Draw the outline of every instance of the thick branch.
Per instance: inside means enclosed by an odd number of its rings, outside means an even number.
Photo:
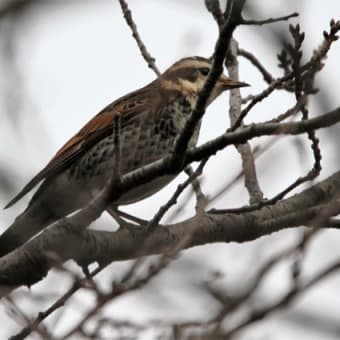
[[[148,236],[148,249],[141,247],[145,240],[143,233],[126,230],[120,230],[113,232],[85,230],[81,233],[73,231],[75,226],[63,225],[59,223],[58,227],[52,227],[28,243],[0,259],[0,285],[10,289],[2,291],[2,295],[20,285],[30,285],[42,279],[54,264],[57,257],[61,262],[72,258],[79,263],[88,264],[96,261],[101,264],[138,257],[144,255],[163,253],[173,248],[181,240],[190,236],[185,248],[216,242],[243,242],[250,241],[283,229],[295,227],[306,224],[316,216],[312,208],[317,207],[331,199],[333,200],[339,196],[340,180],[340,171],[322,182],[299,194],[278,203],[271,207],[265,207],[258,211],[241,215],[231,214],[223,214],[219,215],[207,214],[189,219],[177,224],[156,228],[152,234]],[[295,220],[292,214],[306,210],[305,218],[300,213]],[[278,222],[273,224],[273,218],[277,218]],[[281,218],[288,215],[287,219]],[[69,241],[65,245],[65,240]]]

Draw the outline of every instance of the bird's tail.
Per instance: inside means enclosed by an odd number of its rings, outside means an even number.
[[[34,205],[28,207],[24,212],[17,217],[13,223],[0,237],[0,257],[5,255],[17,248],[29,240],[29,239],[42,230],[47,226],[56,220],[56,216],[54,216],[47,210],[43,211],[40,206],[38,210]]]

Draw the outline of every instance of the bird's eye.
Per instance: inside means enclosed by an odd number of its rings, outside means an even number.
[[[200,68],[199,71],[203,76],[207,76],[209,72],[209,68]]]

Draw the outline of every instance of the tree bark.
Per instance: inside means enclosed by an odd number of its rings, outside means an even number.
[[[323,181],[298,194],[279,202],[274,205],[264,207],[256,211],[241,214],[221,213],[206,213],[200,216],[194,217],[173,225],[159,226],[148,236],[136,226],[136,230],[123,229],[116,232],[84,230],[68,223],[63,219],[15,251],[0,259],[0,284],[3,288],[0,294],[5,295],[10,291],[21,285],[31,285],[42,279],[54,265],[72,259],[82,265],[87,265],[94,262],[105,264],[115,261],[131,259],[144,255],[165,253],[177,245],[180,240],[187,238],[183,249],[206,244],[220,242],[245,242],[254,240],[262,236],[285,229],[306,225],[317,216],[332,203],[335,207],[331,210],[333,216],[340,212],[340,205],[337,200],[339,196],[340,180],[340,171]]]

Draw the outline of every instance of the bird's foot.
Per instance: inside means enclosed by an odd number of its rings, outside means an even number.
[[[107,209],[108,213],[112,216],[119,225],[120,229],[125,229],[132,233],[139,232],[143,232],[148,224],[148,221],[119,210],[115,207],[113,208],[109,208]]]

